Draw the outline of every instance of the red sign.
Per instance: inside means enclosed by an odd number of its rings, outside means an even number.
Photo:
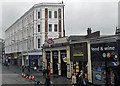
[[[51,38],[49,38],[47,42],[49,44],[53,44],[53,39]]]
[[[110,57],[110,53],[107,53],[107,57],[109,58]]]

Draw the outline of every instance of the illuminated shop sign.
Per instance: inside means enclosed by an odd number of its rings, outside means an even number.
[[[71,61],[87,61],[87,43],[85,42],[81,43],[72,44],[70,45],[70,49]]]
[[[111,61],[115,60],[113,61],[117,60],[115,61],[119,60],[117,58],[118,53],[117,52],[117,46],[116,42],[112,42],[108,43],[103,43],[91,44],[91,56],[92,60],[100,60],[100,61],[105,59],[106,58],[109,60],[113,60]]]
[[[83,56],[84,55],[83,52],[79,52],[75,54],[72,55],[75,56]]]

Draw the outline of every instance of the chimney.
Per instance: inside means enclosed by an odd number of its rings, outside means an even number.
[[[91,28],[88,28],[87,31],[87,35],[91,35]]]

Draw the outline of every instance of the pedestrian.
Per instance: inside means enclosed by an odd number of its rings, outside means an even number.
[[[78,86],[82,86],[83,85],[82,80],[82,75],[80,74],[78,78]]]
[[[43,78],[45,78],[45,69],[43,69]]]
[[[76,86],[76,77],[75,73],[73,73],[72,78],[72,86]]]
[[[48,86],[50,86],[50,76],[48,75],[47,74],[45,84]]]
[[[22,69],[23,74],[24,72],[24,68],[25,68],[23,64]]]
[[[35,86],[40,86],[40,81],[37,81],[37,85]]]
[[[30,75],[30,66],[26,67],[28,68],[28,71]]]
[[[114,83],[115,85],[113,86],[119,86],[120,84],[120,78],[118,74],[116,73],[118,72],[115,72]]]
[[[78,80],[80,73],[79,71],[78,74],[76,76],[76,83],[78,86]]]

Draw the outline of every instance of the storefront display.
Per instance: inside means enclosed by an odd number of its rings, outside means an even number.
[[[92,67],[92,71],[93,77],[92,75],[93,82],[94,84],[105,85],[105,84],[110,85],[114,85],[114,81],[115,73],[117,73],[117,66],[118,66],[117,62],[119,62],[119,58],[116,56],[118,55],[117,50],[117,46],[116,42],[111,42],[109,43],[103,43],[91,44],[91,55]]]

